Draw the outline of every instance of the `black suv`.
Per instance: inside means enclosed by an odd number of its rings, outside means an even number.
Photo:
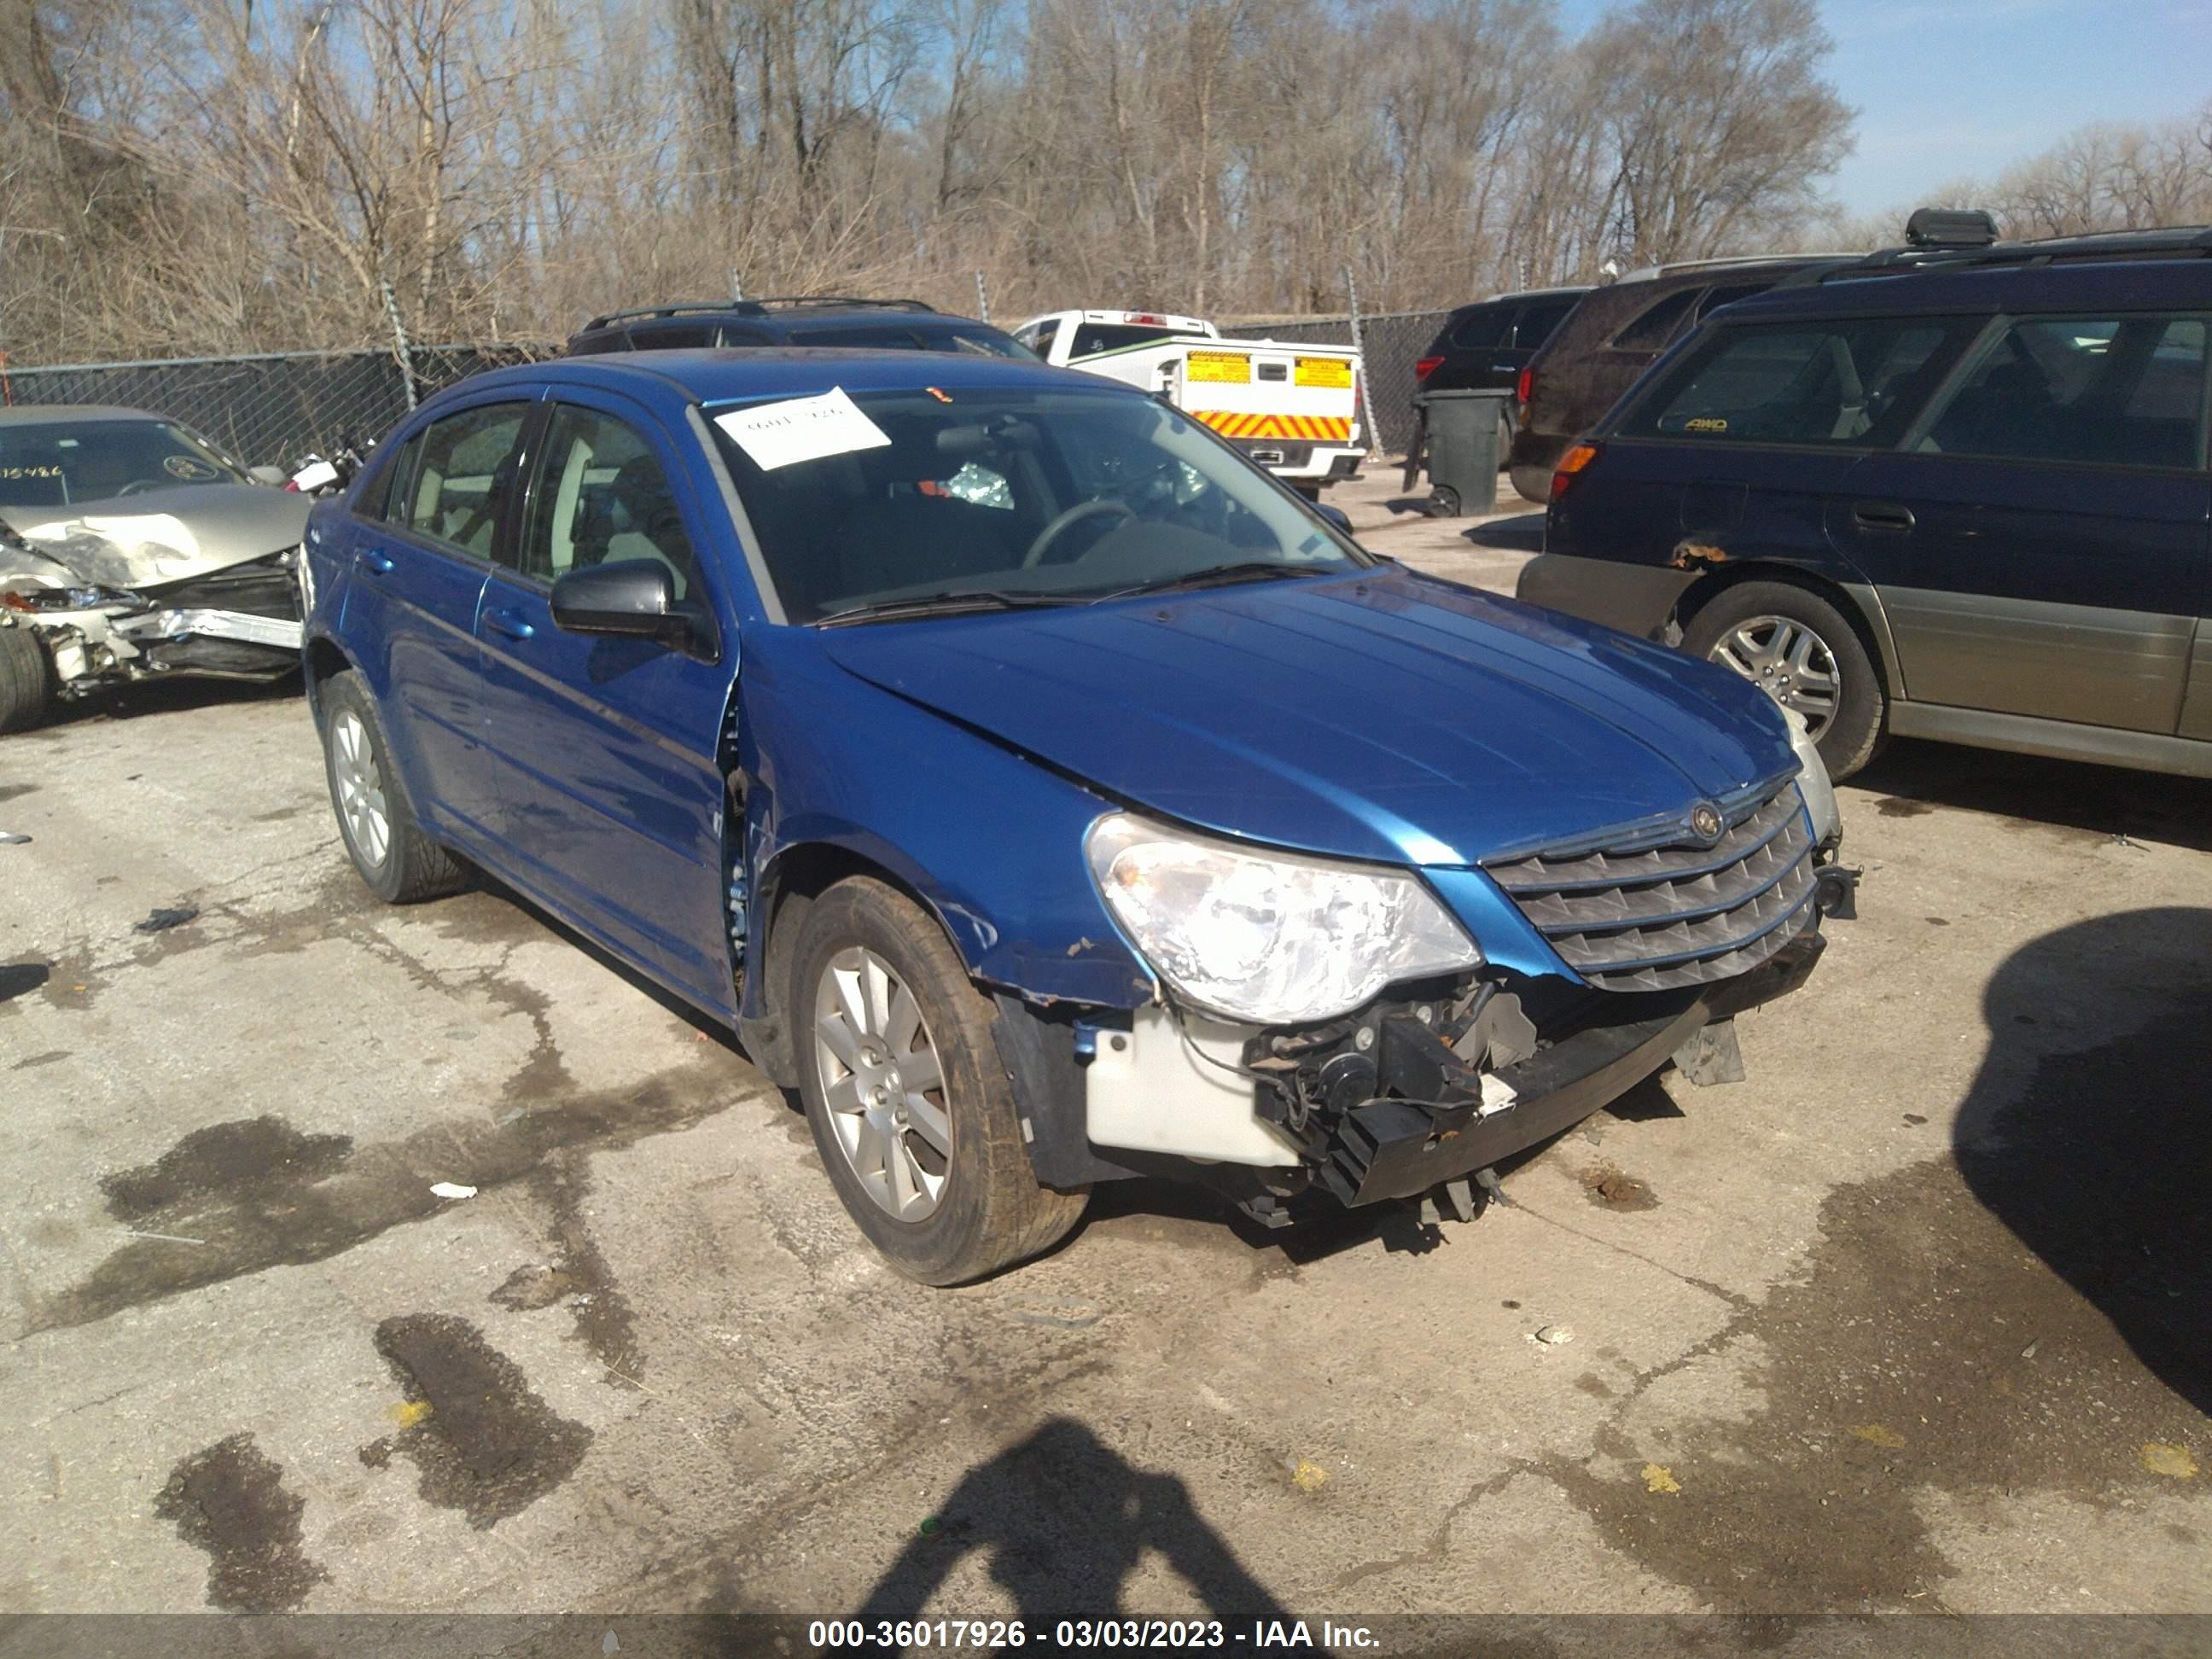
[[[1566,287],[1500,295],[1453,310],[1413,367],[1418,392],[1454,390],[1513,391],[1531,359],[1590,289],[1587,287]],[[1498,448],[1502,464],[1512,436],[1511,416],[1508,414]]]
[[[1984,246],[1934,254],[1906,248],[1814,273],[1729,308],[1667,358],[1559,462],[1542,555],[1522,570],[1520,597],[1670,643],[1741,672],[1806,719],[1834,776],[1863,766],[1887,732],[2203,776],[2212,775],[2212,485],[2207,469],[2208,333],[2212,333],[2212,231],[2191,228]]]
[[[1704,318],[1721,307],[1760,293],[1820,262],[1809,258],[1762,257],[1659,265],[1629,272],[1610,285],[1589,292],[1520,374],[1518,417],[1507,454],[1513,486],[1525,499],[1541,504],[1559,456],[1606,412],[1668,347],[1692,332]]]
[[[570,356],[641,349],[776,346],[840,347],[871,349],[909,349],[1029,359],[1034,356],[1006,333],[986,323],[938,312],[918,300],[817,296],[671,304],[613,313],[592,319],[567,344]]]

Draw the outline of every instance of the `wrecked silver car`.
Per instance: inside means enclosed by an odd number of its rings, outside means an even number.
[[[146,411],[83,406],[0,410],[0,732],[34,723],[55,700],[74,698],[137,680],[182,675],[258,680],[277,678],[300,666],[301,611],[297,552],[311,503],[305,495],[269,487],[184,427]]]

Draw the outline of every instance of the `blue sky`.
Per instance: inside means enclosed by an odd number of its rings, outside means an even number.
[[[2189,114],[2212,97],[2212,0],[1821,0],[1821,16],[1837,46],[1827,70],[1843,100],[1859,110],[1856,151],[1832,180],[1831,190],[1853,212],[1913,205],[1961,178],[1986,178],[2047,146],[2070,128],[2093,122],[2148,122]],[[1609,8],[1602,0],[1565,0],[1568,27],[1579,28]]]

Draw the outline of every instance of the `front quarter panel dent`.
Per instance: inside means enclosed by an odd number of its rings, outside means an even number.
[[[1091,883],[1081,854],[1084,830],[1111,803],[1006,749],[850,675],[827,660],[807,630],[761,626],[744,634],[740,763],[755,782],[748,795],[752,862],[759,885],[771,890],[789,854],[817,847],[883,870],[929,905],[975,978],[1041,1005],[1062,1000],[1131,1009],[1152,999],[1152,980],[1118,934]],[[763,938],[758,929],[748,939],[744,1014],[761,1014]]]

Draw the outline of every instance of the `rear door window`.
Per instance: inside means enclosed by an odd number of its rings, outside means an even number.
[[[1663,346],[1691,310],[1702,290],[1694,286],[1680,289],[1659,299],[1615,334],[1611,343],[1615,349],[1655,351]]]
[[[2020,319],[1988,343],[1912,447],[1923,452],[2172,470],[2203,466],[2208,319],[2200,316],[2135,316],[2114,318]]]
[[[1624,435],[1685,439],[1707,444],[1774,443],[1887,447],[1897,442],[1973,324],[1967,320],[1911,318],[1766,325],[1719,329],[1640,402],[1621,428]]]
[[[1516,349],[1531,350],[1541,346],[1573,308],[1576,302],[1572,298],[1528,304],[1520,311],[1514,332],[1512,343]]]
[[[630,332],[631,344],[636,349],[695,349],[711,347],[715,343],[716,328],[713,323],[656,323],[632,326]]]
[[[420,450],[401,457],[386,518],[452,550],[478,560],[490,559],[501,516],[515,484],[516,452],[531,406],[526,401],[477,406],[434,422],[409,445]]]
[[[1515,313],[1511,306],[1481,307],[1466,314],[1453,328],[1449,339],[1455,348],[1466,350],[1482,350],[1498,348],[1505,342]]]
[[[1723,307],[1768,291],[1776,283],[1771,279],[1751,283],[1717,286],[1707,291],[1697,307],[1697,318],[1701,320]]]

